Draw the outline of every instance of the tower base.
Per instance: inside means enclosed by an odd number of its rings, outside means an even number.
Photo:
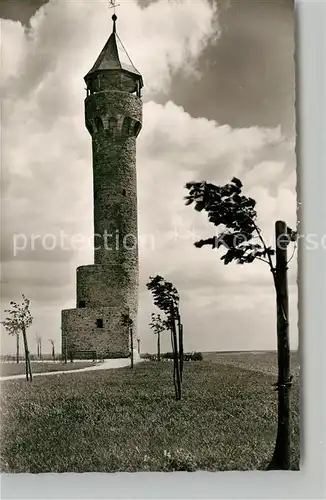
[[[123,317],[124,311],[120,308],[81,308],[62,310],[62,355],[68,358],[70,352],[92,351],[96,352],[96,357],[100,359],[113,358],[121,358],[130,356],[130,345],[129,330],[128,326],[123,323]]]

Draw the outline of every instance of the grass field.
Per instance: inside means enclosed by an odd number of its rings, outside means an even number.
[[[86,361],[84,362],[66,363],[58,362],[31,362],[32,373],[39,373],[55,371],[67,371],[93,366],[96,364],[90,361]],[[24,361],[19,363],[0,363],[0,377],[18,375],[25,374],[25,365]]]
[[[31,385],[22,380],[2,382],[1,471],[6,472],[87,472],[205,470],[243,470],[264,469],[272,455],[276,434],[276,394],[272,387],[276,377],[267,373],[230,364],[230,354],[218,362],[211,356],[211,361],[193,362],[185,364],[183,399],[177,403],[174,398],[170,363],[144,362],[134,368],[71,374],[68,379],[64,374],[47,377],[36,377]],[[298,381],[296,376],[292,396],[293,469],[299,468],[299,394]]]
[[[242,351],[243,352],[220,352],[204,353],[204,359],[221,364],[226,364],[249,370],[258,371],[266,374],[277,375],[277,351],[250,351],[246,352]],[[297,351],[293,351],[291,354],[291,374],[297,378],[299,375],[299,356]]]

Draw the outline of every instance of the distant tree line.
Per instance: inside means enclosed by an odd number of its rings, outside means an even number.
[[[162,353],[159,358],[157,354],[145,353],[140,356],[144,359],[148,359],[154,361],[169,360],[174,360],[174,353],[172,352],[165,352],[167,353]],[[203,360],[203,356],[201,352],[191,352],[189,353],[184,353],[183,356],[183,360],[186,361],[201,361]]]

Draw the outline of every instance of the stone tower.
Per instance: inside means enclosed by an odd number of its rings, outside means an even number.
[[[77,270],[77,300],[76,309],[62,310],[62,349],[64,354],[74,351],[94,350],[101,357],[121,357],[128,356],[130,351],[129,332],[128,327],[125,323],[125,315],[129,315],[135,324],[138,306],[138,273],[137,189],[136,174],[136,139],[142,127],[142,112],[141,89],[143,85],[142,77],[131,62],[116,32],[117,15],[113,14],[113,31],[94,65],[85,77],[87,96],[85,100],[85,124],[92,138],[93,166],[94,226],[94,265],[81,266]]]

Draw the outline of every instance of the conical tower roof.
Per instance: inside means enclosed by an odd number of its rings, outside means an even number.
[[[143,80],[141,75],[133,64],[116,31],[116,21],[117,17],[114,13],[112,17],[113,21],[113,31],[92,68],[85,77],[85,82],[96,73],[103,71],[121,70],[133,75],[139,79],[140,83],[140,87],[143,87]]]

